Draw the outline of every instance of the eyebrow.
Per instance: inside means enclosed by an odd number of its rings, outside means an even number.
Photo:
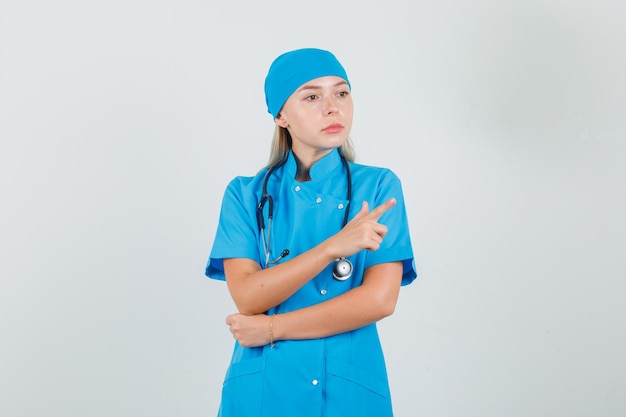
[[[300,87],[297,91],[310,90],[308,89],[317,90],[321,90],[323,87],[313,84],[305,84]],[[333,85],[332,87],[336,87],[344,85],[348,85],[348,83],[344,80],[342,80]]]

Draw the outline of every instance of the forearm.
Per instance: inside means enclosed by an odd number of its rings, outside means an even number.
[[[240,313],[248,315],[259,314],[281,303],[292,295],[300,288],[318,274],[333,261],[334,257],[325,242],[298,256],[270,268],[262,269],[251,261],[238,259],[224,259],[224,265],[227,283],[234,301]]]
[[[229,259],[224,259],[224,271],[229,290],[240,313],[250,315],[262,313],[286,300],[307,282],[317,275],[336,258],[352,255],[361,250],[377,250],[387,232],[387,227],[377,222],[380,216],[395,204],[396,200],[393,197],[370,212],[367,203],[363,202],[361,210],[352,220],[337,233],[311,249],[288,261],[282,262],[271,268],[261,269],[259,265],[252,260],[239,258]]]
[[[275,316],[273,320],[273,332],[274,340],[293,340],[310,339],[326,337],[357,329],[378,321],[392,314],[396,305],[400,286],[402,267],[400,263],[394,263],[372,267],[372,276],[365,279],[362,285],[332,299],[315,305]]]

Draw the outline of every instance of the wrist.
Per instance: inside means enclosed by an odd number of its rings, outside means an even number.
[[[268,332],[269,342],[270,348],[273,348],[275,344],[276,339],[275,338],[274,322],[275,318],[275,314],[272,314],[269,318],[269,327]]]
[[[285,315],[289,313],[283,313],[279,314],[275,314],[271,316],[271,326],[273,343],[275,344],[279,341],[286,340],[286,336],[285,332],[287,323],[285,323]]]
[[[318,259],[324,259],[328,264],[341,256],[337,255],[338,251],[334,248],[332,238],[334,237],[330,237],[319,245],[318,248],[320,252]]]

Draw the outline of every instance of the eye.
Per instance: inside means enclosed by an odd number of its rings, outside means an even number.
[[[317,99],[318,97],[317,95],[313,94],[311,95],[309,95],[304,98],[307,101],[313,101]]]
[[[343,97],[347,97],[350,93],[349,91],[341,91],[340,93],[339,91],[339,96],[343,98]]]

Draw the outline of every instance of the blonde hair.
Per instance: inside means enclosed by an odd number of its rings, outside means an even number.
[[[283,164],[287,161],[292,144],[292,139],[288,130],[285,128],[276,125],[272,141],[269,160],[267,168],[274,168]],[[355,151],[351,139],[348,137],[338,149],[340,154],[349,162],[354,162],[355,158]]]

